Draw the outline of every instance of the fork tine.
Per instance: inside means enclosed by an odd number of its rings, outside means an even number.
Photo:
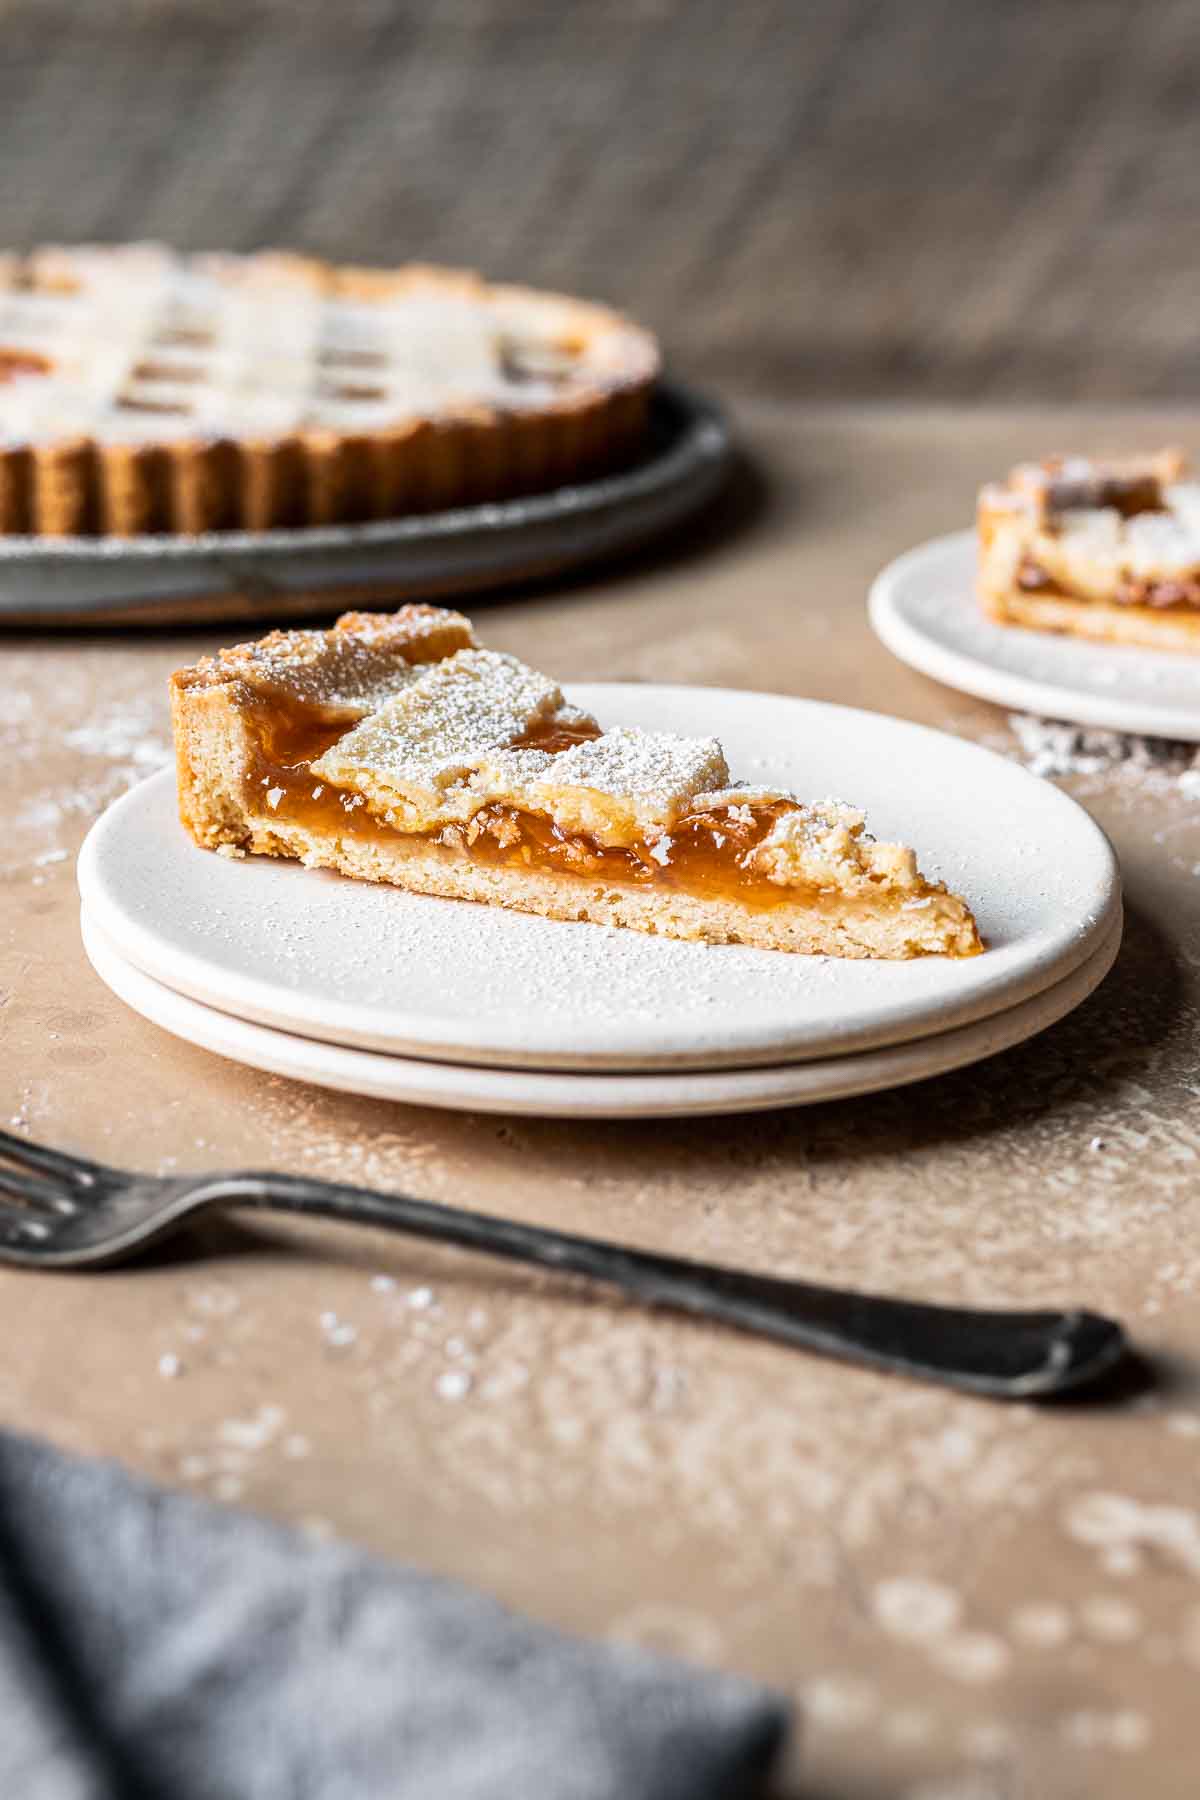
[[[44,1207],[16,1204],[0,1198],[0,1261],[10,1258],[15,1246],[19,1260],[27,1260],[27,1252],[21,1249],[21,1240],[26,1240],[31,1251],[33,1242],[50,1239],[54,1226]]]
[[[97,1175],[108,1172],[104,1165],[41,1145],[0,1129],[0,1159],[7,1159],[20,1165],[87,1186],[91,1184]]]
[[[9,1194],[24,1202],[26,1208],[33,1207],[39,1210],[53,1209],[53,1203],[60,1191],[52,1184],[39,1175],[23,1175],[0,1166],[0,1193]],[[17,1209],[0,1202],[0,1213],[7,1215],[14,1213]]]

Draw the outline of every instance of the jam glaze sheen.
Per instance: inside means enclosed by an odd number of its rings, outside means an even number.
[[[671,827],[667,863],[651,854],[652,845],[639,841],[627,849],[603,845],[590,837],[565,833],[548,817],[498,803],[486,804],[469,823],[439,826],[424,834],[400,831],[370,813],[361,797],[319,781],[309,766],[353,726],[345,717],[333,718],[324,710],[275,693],[251,698],[241,709],[255,747],[244,777],[246,809],[262,818],[361,842],[393,845],[418,839],[481,864],[535,869],[626,886],[649,886],[694,897],[734,900],[759,910],[820,902],[822,890],[810,884],[781,885],[742,865],[783,814],[797,810],[797,803],[785,800],[749,806],[750,823],[730,817],[727,811],[688,813]],[[562,723],[552,720],[527,732],[511,747],[543,749],[552,755],[601,734],[592,722]]]

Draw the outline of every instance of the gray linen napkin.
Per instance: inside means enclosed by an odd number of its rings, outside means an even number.
[[[787,1709],[779,1698],[732,1677],[695,1671],[629,1649],[575,1641],[513,1614],[482,1595],[334,1543],[319,1543],[255,1517],[154,1488],[112,1464],[80,1460],[33,1441],[0,1433],[0,1794],[9,1800],[565,1800],[745,1800],[757,1793],[788,1727]]]

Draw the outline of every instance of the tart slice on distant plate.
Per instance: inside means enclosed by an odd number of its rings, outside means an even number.
[[[1076,456],[1017,465],[1004,483],[987,484],[978,495],[979,589],[983,609],[996,621],[1101,641],[1157,649],[1200,650],[1200,482],[1189,478],[1185,460],[1178,451],[1167,450],[1151,455],[1098,461]]]
[[[912,849],[873,841],[858,810],[833,800],[811,802],[775,787],[733,782],[717,738],[604,727],[567,702],[555,681],[510,656],[478,647],[470,623],[457,613],[412,604],[393,614],[346,613],[331,631],[277,631],[176,672],[171,685],[182,821],[198,843],[227,856],[275,855],[420,892],[687,939],[856,958],[975,955],[983,946],[967,902],[921,874]]]

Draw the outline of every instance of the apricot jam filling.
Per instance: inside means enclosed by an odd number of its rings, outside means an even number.
[[[1147,606],[1159,610],[1200,610],[1200,579],[1193,577],[1155,580],[1126,576],[1110,599],[1118,604]],[[1041,597],[1085,601],[1090,597],[1072,592],[1048,574],[1031,558],[1025,557],[1017,569],[1016,584],[1021,590]]]
[[[0,346],[0,383],[24,376],[49,374],[53,366],[48,358],[35,352]]]
[[[686,814],[670,828],[668,848],[639,841],[626,849],[603,845],[589,837],[564,833],[549,817],[495,802],[483,806],[468,822],[439,825],[424,833],[402,832],[371,814],[362,798],[320,781],[309,767],[351,728],[345,718],[332,718],[323,710],[276,696],[248,701],[243,712],[256,748],[246,775],[246,807],[260,817],[363,843],[392,844],[419,839],[481,864],[534,870],[685,894],[698,898],[731,899],[762,910],[819,899],[821,890],[809,885],[782,885],[745,866],[747,854],[760,844],[780,817],[798,808],[787,800]],[[552,754],[600,734],[592,721],[551,720],[528,731],[513,747],[542,749]]]

